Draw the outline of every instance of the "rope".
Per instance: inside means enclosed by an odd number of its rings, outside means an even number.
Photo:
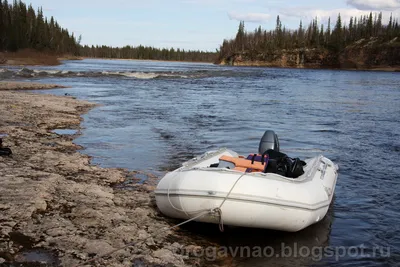
[[[219,230],[222,232],[224,232],[224,227],[223,223],[222,210],[220,208],[216,208],[212,211],[215,213],[218,213],[219,221]]]
[[[173,229],[190,222],[199,218],[203,216],[208,213],[213,214],[217,213],[219,218],[219,228],[221,232],[224,232],[223,217],[221,208],[228,198],[238,182],[246,173],[243,173],[235,182],[228,193],[223,200],[219,207],[209,210],[203,210],[196,216],[192,218],[180,223],[165,229],[163,229],[155,233],[152,237],[158,236],[160,234],[166,231]],[[129,243],[122,247],[113,250],[109,252],[95,257],[80,264],[73,266],[77,267],[85,265],[89,263],[97,260],[106,256],[108,256],[118,251],[122,250],[131,246],[140,244],[149,238],[146,238],[141,240]],[[197,213],[195,212],[187,212],[183,210],[179,209],[174,206],[170,200],[169,195],[169,187],[168,190],[168,198],[169,202],[173,208],[179,211],[185,212],[186,214],[191,213]]]
[[[221,209],[223,205],[229,197],[231,193],[239,181],[246,173],[245,171],[244,173],[239,176],[241,177],[238,177],[228,193],[224,198],[220,205],[217,208],[211,209],[211,213],[214,214],[218,214],[219,222],[219,231],[224,232],[223,218],[222,209]],[[197,213],[207,211],[209,210],[190,211],[186,211],[182,209],[180,209],[174,206],[170,198],[170,189],[172,182],[171,180],[167,192],[167,198],[172,208],[178,211],[186,213],[189,217],[189,214]],[[173,178],[178,177],[177,175]]]
[[[221,232],[224,232],[223,217],[222,211],[221,209],[223,205],[226,201],[235,187],[236,185],[239,181],[246,173],[245,171],[241,176],[237,178],[237,179],[226,196],[225,197],[219,207],[214,209],[215,212],[219,214],[219,228]]]
[[[220,205],[219,208],[223,207],[222,206],[228,198],[235,187],[236,185],[239,181],[246,173],[245,171],[235,182],[226,196]]]
[[[122,247],[113,250],[109,252],[95,257],[91,259],[79,264],[73,267],[77,267],[85,265],[89,263],[97,260],[106,256],[108,256],[116,252],[124,249],[131,246],[140,244],[148,239],[149,238],[146,238],[141,240],[129,243],[126,245]],[[176,228],[189,222],[197,219],[203,216],[208,213],[212,213],[212,210],[206,210],[208,211],[204,211],[200,214],[192,218],[168,228],[160,230],[153,235],[153,237],[157,236],[162,233],[169,230]]]

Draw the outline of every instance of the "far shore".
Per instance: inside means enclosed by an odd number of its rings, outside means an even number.
[[[378,66],[369,68],[365,67],[353,68],[335,68],[312,66],[299,66],[301,67],[281,65],[275,63],[260,61],[246,61],[234,62],[233,65],[222,62],[218,63],[213,62],[195,61],[160,60],[154,59],[150,59],[108,58],[86,57],[81,57],[69,55],[57,56],[30,50],[24,50],[14,53],[0,53],[0,67],[3,66],[54,66],[63,64],[62,61],[90,59],[109,60],[136,61],[163,62],[190,63],[213,64],[219,66],[244,67],[278,68],[299,69],[314,69],[331,70],[335,71],[339,70],[358,71],[371,71],[394,72],[400,72],[400,66]]]
[[[26,49],[15,52],[0,52],[0,66],[5,65],[23,66],[46,65],[52,66],[61,64],[57,56],[49,53],[41,52],[31,49]]]
[[[160,62],[169,62],[194,63],[200,63],[209,64],[213,64],[213,62],[197,61],[188,61],[170,60],[166,60],[148,59],[139,59],[121,58],[107,58],[89,57],[81,57],[81,59],[90,59],[109,60],[113,60],[132,61],[141,61]]]
[[[143,61],[166,62],[174,62],[197,63],[212,64],[212,62],[196,61],[187,61],[167,60],[145,59],[133,59],[125,58],[127,59],[113,58],[105,58],[85,57],[70,55],[55,55],[43,52],[39,52],[31,49],[27,49],[16,52],[0,52],[0,67],[9,65],[12,66],[50,66],[61,65],[63,61],[77,60],[90,59],[113,60]]]
[[[24,90],[38,90],[47,89],[64,88],[68,88],[65,86],[58,85],[56,84],[45,84],[29,82],[9,81],[0,81],[0,91]]]
[[[300,67],[290,66],[281,66],[267,62],[257,61],[243,61],[241,62],[236,62],[232,65],[223,63],[224,62],[218,63],[215,64],[220,66],[243,67],[251,67],[270,68],[274,68],[297,69],[320,70],[345,71],[371,71],[394,72],[400,72],[400,66],[379,66],[371,68],[338,68],[320,67],[316,67],[304,66]]]
[[[146,59],[140,59],[118,58],[107,58],[87,57],[65,56],[57,57],[52,58],[50,64],[49,62],[39,58],[35,59],[34,57],[30,57],[24,58],[20,57],[14,58],[16,57],[11,57],[0,62],[0,66],[10,65],[11,66],[45,66],[47,65],[52,66],[57,65],[61,65],[63,61],[82,60],[87,59],[110,60],[134,61],[164,62],[196,63],[207,64],[213,64],[213,62],[195,61],[188,61],[168,60]]]

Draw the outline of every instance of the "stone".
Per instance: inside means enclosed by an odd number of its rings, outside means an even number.
[[[72,129],[80,128],[81,115],[96,105],[67,97],[14,91],[0,90],[0,133],[8,134],[3,139],[4,146],[11,147],[14,153],[12,158],[0,157],[0,255],[15,255],[25,247],[34,246],[41,249],[56,251],[62,266],[93,266],[86,261],[114,250],[120,249],[109,256],[97,259],[95,266],[131,266],[134,259],[139,259],[147,266],[157,264],[180,266],[190,266],[191,262],[185,263],[187,256],[173,253],[177,250],[195,242],[190,236],[179,236],[177,232],[168,230],[160,232],[160,230],[172,226],[157,215],[152,185],[135,184],[135,190],[114,189],[111,186],[124,180],[129,174],[128,170],[116,169],[107,169],[91,165],[89,156],[77,152],[78,146],[74,145],[71,137],[55,134],[50,131],[57,128]],[[150,180],[157,181],[157,177],[148,174]],[[176,242],[171,245],[169,239],[172,235]]]

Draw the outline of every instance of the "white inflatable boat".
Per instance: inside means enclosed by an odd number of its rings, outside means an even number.
[[[245,158],[228,149],[224,148],[217,151],[208,152],[183,164],[180,168],[165,175],[158,184],[155,192],[156,202],[159,209],[166,216],[182,219],[189,219],[197,217],[195,221],[245,227],[264,228],[292,232],[301,230],[323,219],[327,212],[333,197],[338,174],[338,166],[324,156],[320,156],[305,160],[301,168],[302,174],[295,178],[285,176],[276,172],[268,172],[266,167],[274,161],[271,157],[263,156],[261,162],[255,160],[254,155]],[[271,131],[267,131],[260,143],[258,158],[266,149],[279,151],[279,143],[275,134]]]

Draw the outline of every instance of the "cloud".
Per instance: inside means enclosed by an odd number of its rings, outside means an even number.
[[[253,22],[260,23],[268,21],[270,18],[271,17],[270,14],[260,13],[244,13],[246,14],[234,12],[229,12],[228,15],[229,19],[233,20],[249,22]]]
[[[282,19],[296,17],[303,20],[303,24],[307,23],[313,19],[317,18],[320,23],[326,24],[331,17],[331,22],[332,24],[336,23],[337,18],[340,13],[342,21],[347,22],[349,21],[351,17],[355,17],[359,18],[361,16],[365,15],[369,15],[369,12],[375,12],[372,10],[362,10],[354,8],[348,9],[343,8],[337,9],[326,10],[320,9],[314,9],[304,8],[298,7],[300,8],[293,8],[283,9],[279,11],[283,15]],[[384,22],[387,22],[392,12],[386,11],[382,12]],[[392,13],[395,17],[399,15],[400,12],[396,11]]]
[[[400,8],[400,0],[347,0],[347,4],[352,6],[360,10],[381,10],[392,11]]]

